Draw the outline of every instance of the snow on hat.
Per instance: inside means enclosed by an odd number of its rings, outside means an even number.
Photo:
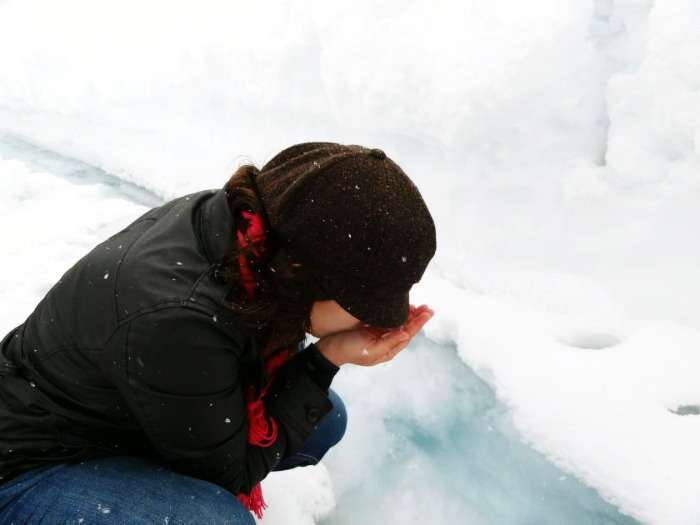
[[[380,149],[326,142],[305,142],[286,148],[267,162],[255,177],[256,188],[269,220],[271,229],[288,252],[294,255],[309,271],[324,298],[334,300],[361,321],[379,327],[398,327],[407,320],[409,309],[409,289],[421,279],[427,265],[436,252],[436,231],[432,217],[418,189],[401,168]]]

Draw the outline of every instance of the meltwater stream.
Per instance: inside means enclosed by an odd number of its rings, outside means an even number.
[[[392,362],[376,367],[343,367],[331,386],[345,401],[349,418],[345,438],[322,459],[330,473],[336,497],[336,508],[330,515],[317,521],[322,525],[387,524],[550,525],[575,524],[594,525],[639,523],[620,513],[593,490],[562,471],[521,441],[504,406],[498,402],[489,386],[459,359],[454,348],[448,345],[438,345],[420,335]],[[22,175],[29,178],[39,171],[78,187],[86,185],[96,187],[95,198],[120,198],[140,206],[156,206],[163,200],[147,191],[94,167],[35,146],[16,137],[0,136],[0,160],[17,160],[28,168]],[[0,233],[4,239],[10,228],[19,228],[20,224],[3,224]],[[75,260],[87,252],[86,246],[77,246],[74,256]],[[0,318],[0,329],[11,328],[9,319]],[[37,254],[29,251],[19,255],[30,259]],[[4,172],[0,164],[0,179],[13,175]],[[80,220],[91,221],[88,211]],[[0,300],[9,292],[0,289]]]
[[[348,405],[349,435],[345,447],[330,451],[325,460],[332,474],[339,498],[335,514],[319,523],[323,525],[349,525],[357,523],[382,523],[377,514],[384,516],[384,523],[410,524],[521,525],[601,525],[638,523],[601,499],[595,491],[559,469],[523,442],[511,422],[509,412],[495,398],[492,389],[460,360],[453,346],[436,344],[419,334],[408,348],[380,373],[365,372],[374,379],[357,385],[362,370],[355,368],[345,375],[340,371],[332,386],[344,396]],[[353,474],[363,462],[372,466],[361,476]],[[354,453],[354,462],[341,456]]]

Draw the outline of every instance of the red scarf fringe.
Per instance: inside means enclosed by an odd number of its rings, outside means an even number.
[[[265,360],[264,366],[267,373],[268,380],[256,396],[254,384],[247,385],[244,391],[246,402],[248,425],[248,433],[247,440],[251,444],[263,447],[270,447],[276,441],[278,432],[278,424],[273,417],[266,415],[263,398],[277,369],[285,362],[290,355],[289,351],[282,351]],[[245,231],[237,230],[237,238],[240,247],[246,247],[249,242],[253,244],[252,253],[259,258],[264,252],[264,242],[265,236],[262,217],[244,209],[241,213],[248,225]],[[260,482],[251,488],[250,493],[239,492],[236,496],[245,507],[255,513],[260,520],[263,516],[263,510],[267,505],[263,498],[262,487]],[[256,281],[245,254],[241,253],[239,257],[239,262],[241,277],[241,283],[245,288],[248,298],[252,299],[255,295]]]
[[[244,233],[241,229],[237,229],[237,238],[239,247],[245,248],[249,243],[248,238],[252,246],[252,252],[255,257],[261,257],[264,251],[264,243],[265,235],[262,217],[244,209],[241,213],[244,218],[243,222],[248,221],[248,226]],[[244,253],[240,253],[238,257],[241,277],[241,283],[244,287],[250,300],[255,294],[256,281],[252,271],[249,266],[248,258]]]

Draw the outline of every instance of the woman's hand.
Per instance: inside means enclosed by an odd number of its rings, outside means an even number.
[[[400,327],[389,330],[365,325],[361,328],[336,332],[323,337],[316,342],[316,346],[325,357],[337,366],[348,363],[364,366],[371,366],[391,360],[402,350],[407,347],[410,341],[433,315],[433,311],[425,305],[417,307],[410,305],[408,320]]]

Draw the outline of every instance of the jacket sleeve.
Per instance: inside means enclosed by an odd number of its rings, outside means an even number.
[[[303,360],[306,368],[309,374],[317,384],[323,388],[327,393],[335,374],[339,371],[339,367],[328,360],[319,350],[315,343],[310,343],[303,351],[303,355],[299,358]]]
[[[260,447],[247,443],[248,424],[243,390],[244,372],[239,357],[241,353],[240,344],[216,319],[205,313],[181,306],[165,308],[144,314],[125,322],[116,330],[105,347],[103,366],[154,448],[173,470],[218,484],[233,493],[247,492],[267,475],[282,458],[297,451],[315,427],[317,421],[332,409],[327,392],[309,375],[308,354],[301,352],[284,364],[264,399],[267,411],[278,423],[277,439],[270,447]]]

